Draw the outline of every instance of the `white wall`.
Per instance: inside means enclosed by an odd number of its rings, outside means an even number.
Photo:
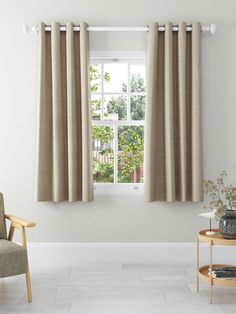
[[[143,202],[142,196],[108,196],[99,196],[91,204],[55,204],[34,202],[36,118],[37,110],[37,74],[38,49],[37,35],[23,35],[21,26],[25,23],[32,25],[42,20],[48,23],[56,20],[62,23],[69,21],[86,21],[92,26],[145,26],[150,22],[156,20],[162,23],[166,21],[200,21],[204,24],[213,23],[217,25],[216,35],[203,36],[203,111],[204,143],[204,177],[216,176],[221,169],[226,169],[230,172],[232,182],[236,184],[236,147],[235,143],[236,125],[236,20],[235,16],[236,4],[235,0],[164,0],[118,0],[66,0],[4,0],[0,0],[0,141],[1,145],[0,156],[0,190],[4,192],[7,211],[23,217],[31,218],[37,222],[37,227],[29,233],[29,241],[90,242],[194,242],[196,230],[206,226],[207,222],[196,216],[202,209],[202,204],[176,204],[157,203],[147,204]],[[126,34],[92,34],[91,39],[91,50],[145,50],[144,34]]]

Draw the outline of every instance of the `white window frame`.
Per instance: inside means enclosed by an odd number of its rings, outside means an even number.
[[[92,51],[90,54],[90,64],[99,63],[107,63],[112,61],[114,62],[129,63],[129,65],[133,63],[136,64],[140,63],[145,64],[146,60],[146,56],[145,52],[141,51],[130,51],[132,52],[124,51],[126,52],[120,51],[119,52],[113,51]],[[143,183],[94,183],[94,189],[95,195],[136,195],[143,194]],[[127,121],[111,121],[107,120],[106,122],[93,120],[93,125],[110,125],[115,126],[115,131],[117,132],[119,125],[144,125],[144,121],[132,120],[128,120],[131,117],[127,116],[127,120]],[[114,152],[114,169],[117,169],[117,154],[118,144],[115,139]],[[127,109],[130,114],[130,97],[128,97],[127,102]],[[118,92],[120,93],[110,93],[113,95],[121,95],[126,93]],[[128,80],[130,76],[130,66],[128,66]],[[128,95],[130,86],[128,81]],[[114,171],[114,177],[118,174]],[[103,98],[103,93],[96,93],[101,94]],[[143,94],[138,92],[137,94]],[[117,138],[116,133],[115,136]]]

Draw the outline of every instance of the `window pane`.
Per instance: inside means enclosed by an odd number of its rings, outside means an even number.
[[[100,120],[101,118],[101,97],[100,95],[92,94],[91,97],[92,114],[92,119],[95,120]]]
[[[134,120],[144,120],[145,110],[145,96],[143,95],[135,95],[131,96],[130,104],[131,108],[131,119]]]
[[[127,87],[128,71],[127,72],[128,67],[127,64],[121,63],[107,63],[109,64],[104,64],[104,92],[109,92],[113,93],[120,92],[125,92],[127,91]]]
[[[114,154],[113,145],[114,135],[113,128],[108,126],[93,126],[92,130],[93,142],[93,174],[94,182],[113,183],[114,181]]]
[[[127,118],[127,97],[125,96],[109,95],[105,95],[104,104],[104,119],[107,120],[126,120]]]
[[[130,64],[130,91],[133,92],[145,92],[146,88],[146,69],[145,65],[138,64],[136,65],[132,64],[131,66]]]
[[[94,93],[101,92],[101,64],[94,64],[90,66],[90,75],[91,89],[91,93]]]
[[[144,146],[144,141],[143,137],[144,133],[144,129],[143,126],[119,126],[118,129],[118,183],[138,183],[143,182],[143,162],[144,152],[143,154]]]

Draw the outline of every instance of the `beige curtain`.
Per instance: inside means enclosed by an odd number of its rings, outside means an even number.
[[[186,23],[179,23],[179,32],[173,32],[171,23],[165,24],[165,32],[158,32],[158,23],[152,23],[149,27],[147,42],[147,95],[145,125],[145,153],[144,192],[146,201],[202,201],[202,160],[201,125],[201,101],[200,78],[200,23],[192,23],[192,32],[186,32]]]
[[[39,31],[40,51],[40,76],[39,107],[38,153],[37,168],[37,182],[36,197],[37,201],[52,201],[56,202],[65,201],[93,201],[92,154],[90,98],[89,61],[89,37],[86,23],[80,23],[80,32],[74,32],[72,23],[66,24],[66,32],[60,32],[60,27],[59,23],[55,22],[51,26],[51,32],[45,32],[45,24],[41,22]]]

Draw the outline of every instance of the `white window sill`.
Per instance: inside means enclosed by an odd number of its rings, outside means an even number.
[[[142,195],[143,193],[143,183],[117,183],[119,184],[111,183],[95,183],[94,186],[94,194],[97,195]]]

